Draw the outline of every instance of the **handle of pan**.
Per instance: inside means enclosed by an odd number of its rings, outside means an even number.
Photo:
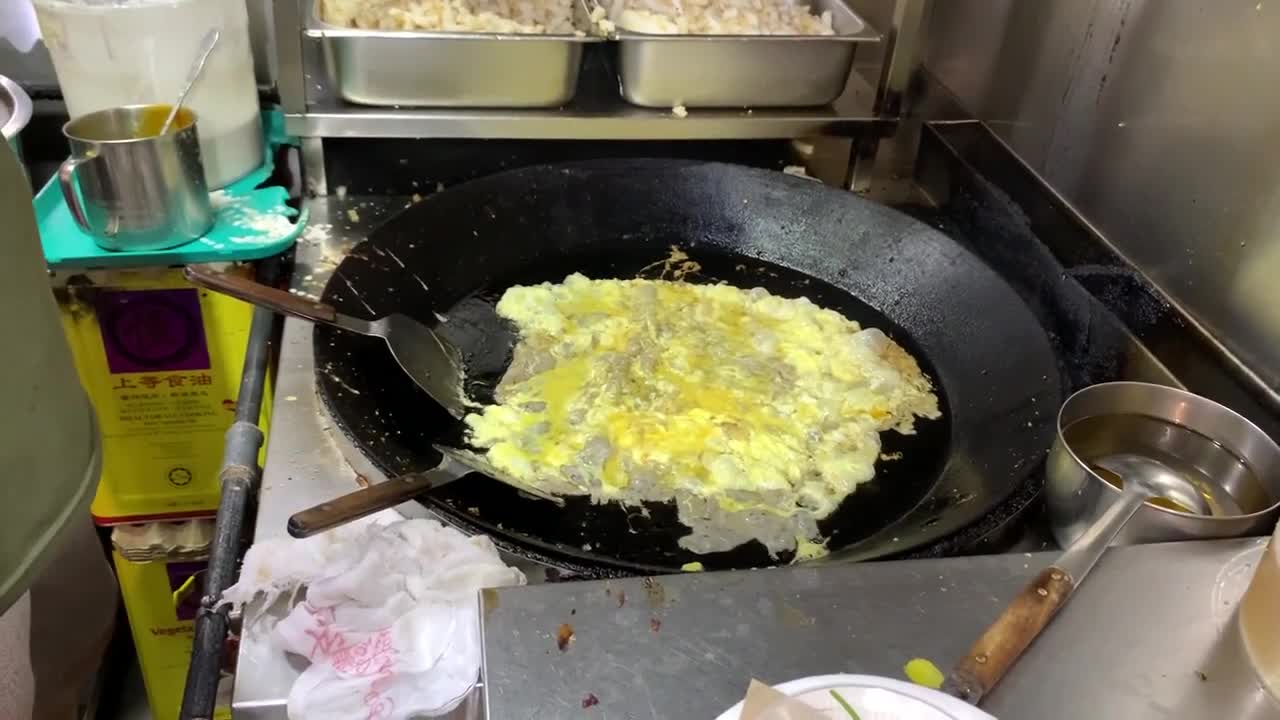
[[[447,460],[439,466],[424,472],[406,474],[375,484],[296,513],[289,518],[287,528],[290,535],[296,538],[305,538],[408,501],[428,490],[447,484],[466,474],[467,469],[457,467],[456,463]]]
[[[984,696],[997,684],[1065,604],[1119,532],[1151,494],[1127,482],[1120,498],[1114,503],[1052,564],[1039,573],[1013,600],[956,665],[944,683],[943,690],[973,705],[978,705]]]
[[[294,295],[286,291],[259,283],[245,276],[213,270],[209,265],[187,265],[183,273],[186,279],[196,285],[284,314],[316,322],[331,324],[337,322],[339,316],[334,308],[326,304]]]

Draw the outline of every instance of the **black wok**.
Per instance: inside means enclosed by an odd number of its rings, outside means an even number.
[[[863,485],[820,525],[835,559],[864,559],[900,553],[941,538],[980,518],[1037,469],[1051,441],[1060,390],[1054,356],[1045,333],[1015,292],[978,258],[952,240],[905,215],[841,191],[779,173],[721,164],[662,160],[613,160],[527,168],[475,180],[430,197],[392,218],[342,260],[322,296],[340,312],[367,319],[399,311],[431,325],[461,348],[489,387],[500,377],[510,342],[478,313],[512,285],[561,280],[574,271],[593,277],[632,277],[679,247],[700,263],[703,271],[687,280],[764,287],[777,295],[806,296],[865,325],[880,328],[909,350],[936,384],[944,418],[918,422],[916,435],[883,434],[884,453],[902,457],[877,463],[875,480]],[[634,572],[669,571],[696,560],[709,569],[760,566],[789,561],[752,542],[726,552],[698,556],[679,547],[677,540],[689,530],[677,522],[674,505],[655,503],[642,510],[570,497],[563,507],[521,494],[509,486],[477,474],[421,496],[441,517],[470,531],[484,531],[508,549],[575,566]],[[336,421],[385,473],[398,475],[431,467],[441,459],[432,443],[459,441],[459,424],[404,375],[380,340],[317,327],[314,340],[319,389]]]

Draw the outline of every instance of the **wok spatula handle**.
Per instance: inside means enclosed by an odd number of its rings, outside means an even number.
[[[428,471],[423,473],[411,473],[386,480],[296,513],[289,518],[287,527],[290,535],[296,538],[305,538],[410,500],[446,480],[437,472]]]
[[[334,308],[328,305],[291,294],[286,291],[256,282],[244,276],[217,271],[206,265],[188,265],[183,272],[186,279],[194,284],[286,315],[295,316],[315,322],[331,324],[338,320],[338,314]]]
[[[1001,679],[1067,601],[1074,587],[1073,581],[1065,571],[1051,565],[1034,578],[1014,599],[996,620],[979,638],[950,673],[943,690],[974,705]]]

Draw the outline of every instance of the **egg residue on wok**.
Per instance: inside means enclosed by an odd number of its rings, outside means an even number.
[[[494,399],[498,402],[466,417],[471,440],[498,469],[539,489],[557,495],[588,495],[600,502],[676,501],[680,520],[694,531],[680,540],[682,547],[700,553],[729,549],[755,537],[774,553],[794,549],[802,556],[822,553],[817,524],[860,484],[872,480],[884,430],[912,433],[915,417],[939,418],[938,400],[915,359],[878,329],[866,328],[805,298],[779,298],[763,289],[655,280],[593,280],[575,273],[560,283],[510,287],[497,305],[498,314],[515,324],[520,338]]]

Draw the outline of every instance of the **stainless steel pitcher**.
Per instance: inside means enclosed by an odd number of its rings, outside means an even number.
[[[203,236],[213,225],[214,215],[204,178],[194,112],[186,108],[180,110],[168,134],[157,134],[169,109],[169,105],[140,105],[105,109],[69,121],[62,129],[71,146],[71,156],[60,166],[59,177],[62,193],[78,225],[102,247],[111,250],[156,250],[180,245]]]

